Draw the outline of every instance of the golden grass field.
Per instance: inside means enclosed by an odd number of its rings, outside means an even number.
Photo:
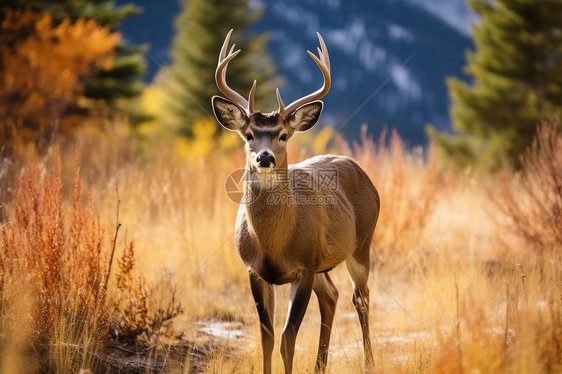
[[[150,313],[181,302],[183,311],[164,332],[137,342],[138,347],[160,345],[164,351],[183,333],[182,339],[204,346],[208,355],[199,366],[207,373],[246,373],[262,371],[258,321],[247,279],[247,273],[234,248],[233,234],[237,205],[228,199],[223,186],[229,173],[245,164],[241,143],[228,151],[211,144],[211,152],[186,156],[169,144],[140,143],[110,125],[105,135],[78,134],[76,140],[80,163],[81,196],[73,206],[75,160],[73,144],[61,144],[62,209],[66,225],[59,239],[71,243],[60,253],[65,262],[53,273],[41,275],[50,252],[32,254],[21,251],[44,251],[28,231],[17,228],[14,191],[18,174],[29,172],[31,163],[37,165],[36,186],[44,182],[57,166],[55,146],[46,156],[32,156],[26,151],[10,165],[3,177],[2,270],[0,317],[0,373],[41,371],[45,359],[51,372],[103,372],[95,358],[104,348],[108,316],[133,316],[128,325],[143,324],[135,307],[139,295],[127,288],[146,289],[144,308]],[[560,222],[539,220],[535,206],[545,204],[555,219],[561,215],[556,195],[536,192],[522,182],[527,174],[506,171],[495,175],[469,169],[459,171],[442,164],[434,149],[408,149],[394,133],[387,145],[364,136],[358,144],[348,144],[336,135],[326,148],[318,139],[326,134],[303,134],[291,147],[288,160],[293,163],[316,153],[334,152],[353,156],[369,174],[381,197],[381,213],[372,245],[370,318],[377,373],[496,373],[545,373],[562,371],[562,278]],[[332,334],[328,373],[364,373],[360,326],[351,299],[352,288],[344,265],[334,269],[331,276],[340,293]],[[297,339],[294,371],[307,374],[314,368],[320,324],[317,302],[313,295]],[[288,286],[279,286],[276,299],[276,345],[273,364],[276,374],[284,371],[278,347],[288,303]],[[91,266],[90,279],[84,273],[85,264],[106,264],[115,234],[117,206],[121,225],[107,293],[100,294],[92,284],[103,283],[104,267]],[[188,355],[165,371],[187,372],[193,357]],[[134,268],[128,271],[123,251],[134,243]],[[520,224],[533,228],[542,241],[521,232]],[[52,309],[54,318],[45,320],[36,305]],[[56,306],[49,292],[62,295]],[[99,236],[99,246],[83,244]],[[78,216],[84,217],[82,226],[72,226]],[[98,257],[92,258],[90,248],[98,248]],[[60,273],[55,280],[45,281],[44,277]],[[45,235],[58,229],[56,223]],[[88,193],[92,211],[88,213]]]

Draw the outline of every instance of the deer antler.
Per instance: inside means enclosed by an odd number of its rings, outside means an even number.
[[[231,29],[227,35],[224,42],[219,55],[218,64],[215,74],[215,80],[220,91],[228,98],[245,110],[248,115],[252,114],[254,111],[254,97],[256,85],[256,81],[254,81],[252,88],[250,92],[248,101],[235,91],[228,86],[226,82],[226,72],[228,64],[241,50],[234,51],[235,44],[233,44],[227,56],[226,52],[228,49],[229,40],[233,30]]]
[[[284,105],[279,92],[278,88],[276,93],[279,106],[278,113],[284,118],[290,115],[298,108],[304,104],[318,100],[328,93],[331,85],[330,66],[328,51],[323,39],[319,33],[317,33],[321,48],[317,48],[319,58],[311,52],[307,51],[308,53],[320,68],[324,77],[324,83],[322,87],[316,91],[291,103],[286,108]]]

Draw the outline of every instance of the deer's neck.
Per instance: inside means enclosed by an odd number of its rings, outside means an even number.
[[[296,204],[294,204],[292,188],[289,179],[286,159],[283,166],[268,173],[260,173],[248,169],[250,180],[245,183],[245,194],[247,203],[246,208],[250,225],[252,229],[259,241],[262,248],[267,251],[275,251],[284,248],[292,236],[296,222]]]

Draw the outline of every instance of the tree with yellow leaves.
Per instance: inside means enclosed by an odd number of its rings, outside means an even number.
[[[110,32],[109,27],[103,27],[93,20],[78,19],[74,22],[67,18],[55,26],[49,13],[38,15],[28,10],[22,11],[8,11],[0,26],[0,143],[9,147],[18,141],[39,143],[48,141],[54,131],[59,127],[61,119],[69,105],[76,100],[83,91],[88,78],[93,76],[98,70],[111,70],[119,34]]]

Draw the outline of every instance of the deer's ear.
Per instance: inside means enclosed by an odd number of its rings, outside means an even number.
[[[320,116],[323,106],[323,101],[314,101],[314,102],[306,104],[302,106],[297,109],[289,116],[288,120],[290,125],[295,131],[299,132],[303,132],[308,130],[314,126],[317,122]]]
[[[214,114],[219,123],[224,127],[229,130],[235,131],[243,129],[247,124],[248,118],[246,114],[239,106],[232,102],[219,96],[213,96],[211,100]]]

